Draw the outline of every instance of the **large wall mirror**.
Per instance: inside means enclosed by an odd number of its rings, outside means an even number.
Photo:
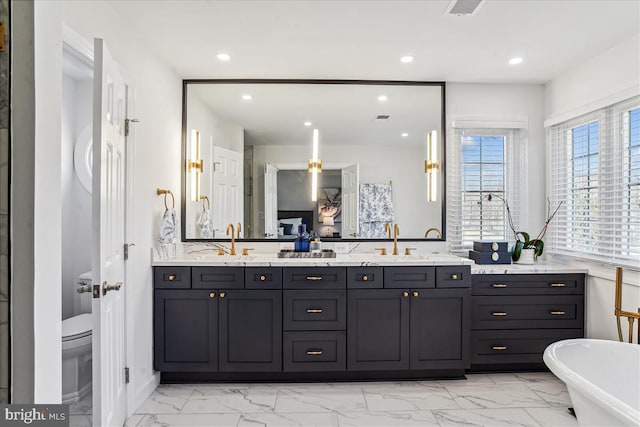
[[[183,165],[182,240],[229,240],[231,231],[227,224],[233,224],[236,239],[285,241],[294,239],[301,223],[324,239],[358,240],[387,238],[389,229],[398,224],[400,240],[443,240],[445,236],[445,112],[445,84],[441,82],[289,80],[185,80],[183,86]]]

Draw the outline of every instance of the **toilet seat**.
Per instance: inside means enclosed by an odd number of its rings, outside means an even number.
[[[71,317],[62,321],[62,341],[68,341],[90,336],[92,332],[92,318],[91,314],[86,313]]]

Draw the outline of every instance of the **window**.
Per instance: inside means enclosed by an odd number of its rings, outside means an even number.
[[[505,206],[498,198],[508,199],[515,222],[519,220],[519,202],[520,186],[523,181],[515,172],[521,165],[524,149],[522,138],[523,132],[518,129],[454,129],[453,137],[450,144],[451,148],[448,172],[448,229],[451,251],[460,251],[471,248],[474,240],[508,241],[513,239],[508,223]],[[492,202],[486,198],[489,194],[496,196]]]
[[[550,226],[546,243],[550,252],[613,262],[637,261],[640,257],[640,97],[632,99],[549,128],[548,133],[548,154],[551,172],[550,197],[553,205],[563,200],[563,206]]]

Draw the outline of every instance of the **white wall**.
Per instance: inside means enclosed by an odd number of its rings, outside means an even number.
[[[524,207],[521,217],[521,224],[516,224],[517,228],[534,232],[541,229],[545,220],[546,208],[545,183],[545,135],[543,123],[544,89],[543,85],[532,84],[526,85],[450,83],[447,87],[446,107],[447,113],[447,135],[451,135],[451,120],[465,118],[484,120],[503,120],[515,117],[526,117],[528,122],[527,136],[527,165],[536,170],[522,171],[526,176],[526,196],[523,200]]]
[[[91,236],[91,195],[81,184],[75,172],[74,163],[74,148],[79,135],[85,127],[91,124],[92,92],[92,83],[87,81],[80,81],[64,75],[63,86],[61,151],[62,231],[62,319],[81,313],[80,297],[85,296],[90,303],[90,295],[76,293],[77,277],[82,273],[91,270],[91,241],[78,236]]]
[[[640,93],[640,34],[639,34],[598,55],[581,65],[568,70],[545,85],[545,118],[549,124],[567,120],[625,99]]]
[[[545,124],[549,126],[567,120],[640,94],[640,34],[625,41],[579,66],[572,68],[545,85]],[[595,262],[583,263],[567,258],[561,258],[562,262],[573,265],[582,265],[590,271],[587,277],[587,290],[586,335],[591,338],[617,339],[617,332],[614,314],[614,287],[615,271],[613,266],[599,265]],[[623,310],[636,311],[640,308],[640,273],[626,270],[623,275]]]
[[[60,403],[61,393],[61,359],[51,356],[61,354],[61,237],[62,207],[61,156],[62,54],[63,29],[66,25],[90,43],[94,37],[103,37],[115,59],[135,82],[135,117],[141,121],[135,125],[130,144],[134,144],[135,172],[131,178],[134,197],[133,206],[129,206],[133,221],[128,241],[134,243],[127,266],[133,280],[127,284],[129,359],[131,377],[130,412],[155,386],[152,365],[152,293],[151,246],[157,237],[159,221],[164,208],[162,198],[156,195],[156,186],[172,189],[180,201],[180,170],[181,100],[181,80],[170,68],[161,63],[140,41],[135,29],[116,15],[106,1],[79,2],[75,1],[35,2],[35,52],[36,124],[35,163],[34,274],[35,376],[35,403]]]

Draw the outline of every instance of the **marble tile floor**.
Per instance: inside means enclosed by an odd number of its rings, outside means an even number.
[[[571,404],[564,384],[549,372],[522,373],[468,374],[466,380],[422,381],[312,383],[193,384],[160,385],[127,421],[126,426],[394,426],[554,426],[577,426],[577,422],[567,409]],[[71,425],[86,425],[86,413],[73,415]]]

